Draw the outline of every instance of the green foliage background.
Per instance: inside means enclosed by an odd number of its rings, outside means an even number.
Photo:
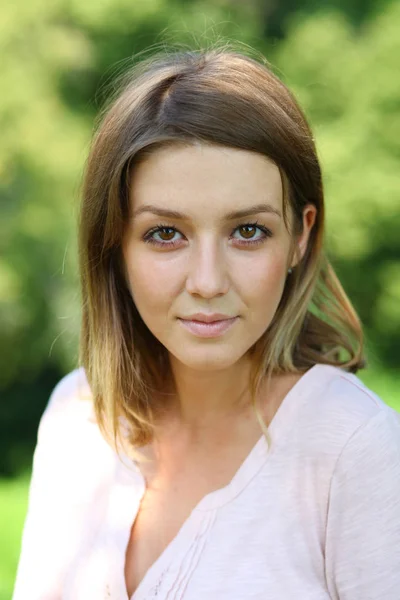
[[[396,385],[400,351],[400,173],[400,81],[397,62],[400,55],[400,3],[387,1],[287,0],[278,3],[264,0],[91,0],[16,1],[3,5],[0,26],[1,67],[0,72],[0,117],[2,137],[0,148],[0,396],[0,450],[3,458],[0,475],[15,475],[30,467],[38,421],[53,386],[62,375],[76,365],[79,324],[79,302],[75,230],[81,178],[96,114],[115,77],[129,65],[131,56],[155,43],[205,45],[220,38],[238,40],[263,52],[300,101],[312,125],[325,176],[329,252],[335,266],[366,327],[371,368],[365,379],[389,403],[397,407]]]

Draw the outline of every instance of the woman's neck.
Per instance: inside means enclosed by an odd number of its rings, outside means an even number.
[[[172,393],[168,394],[169,399],[167,403],[169,416],[183,426],[196,429],[202,429],[210,424],[241,414],[251,405],[251,401],[249,385],[250,381],[250,362],[245,360],[232,366],[228,369],[220,370],[196,371],[172,360],[171,365],[171,371],[173,379],[173,383],[171,387]]]

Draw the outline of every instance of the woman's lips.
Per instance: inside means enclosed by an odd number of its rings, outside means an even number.
[[[228,319],[220,320],[208,323],[203,322],[194,320],[186,320],[178,318],[181,324],[189,331],[195,335],[199,337],[208,338],[218,337],[224,333],[234,324],[238,317]]]

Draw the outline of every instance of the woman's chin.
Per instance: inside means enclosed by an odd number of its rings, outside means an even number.
[[[239,352],[234,352],[232,347],[223,349],[208,347],[209,348],[195,349],[187,348],[185,353],[181,348],[179,352],[173,352],[169,351],[172,362],[177,363],[186,368],[198,371],[208,371],[206,372],[225,370],[234,367],[243,357],[245,353]]]

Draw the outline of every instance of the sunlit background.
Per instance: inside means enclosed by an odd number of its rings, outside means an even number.
[[[76,220],[81,178],[96,114],[116,76],[128,66],[132,55],[154,44],[206,45],[221,38],[241,41],[262,52],[297,96],[312,124],[325,178],[329,250],[331,258],[366,328],[370,369],[359,376],[390,405],[400,410],[398,365],[400,353],[400,74],[400,3],[380,0],[177,0],[16,0],[2,4],[0,24],[0,111],[1,133],[0,158],[0,295],[1,317],[0,335],[1,453],[0,505],[2,540],[0,547],[0,600],[11,598],[26,504],[30,469],[38,422],[53,386],[68,371],[76,366],[79,325],[79,296],[76,253]]]

